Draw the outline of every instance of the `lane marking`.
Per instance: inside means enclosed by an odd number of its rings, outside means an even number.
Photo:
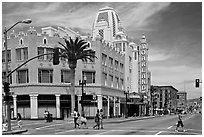
[[[54,127],[52,126],[64,125],[68,123],[64,123],[62,124],[57,124],[44,126],[36,128],[34,129],[39,130],[45,128]]]
[[[70,130],[61,132],[53,133],[56,134],[61,134],[71,132],[76,131],[76,129],[72,129],[74,130]]]
[[[169,129],[173,127],[174,126],[171,126],[166,129]]]
[[[155,134],[156,135],[158,135],[162,133],[164,131],[160,131]]]

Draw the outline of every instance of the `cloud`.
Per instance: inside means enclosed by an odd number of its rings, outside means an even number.
[[[155,54],[149,54],[148,61],[152,62],[155,61],[164,61],[172,57],[172,55],[163,53],[157,53]]]
[[[157,3],[139,3],[135,4],[135,3],[132,5],[136,5],[135,6],[131,8],[127,7],[125,7],[130,9],[127,12],[121,13],[121,17],[123,21],[123,23],[127,28],[131,27],[138,28],[147,26],[152,23],[153,20],[149,20],[153,15],[166,8],[171,4],[166,2],[161,3],[155,2]],[[133,3],[129,3],[131,4]]]

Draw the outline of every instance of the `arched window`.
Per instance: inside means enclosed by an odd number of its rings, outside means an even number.
[[[22,37],[19,41],[19,45],[23,45],[23,40]]]
[[[45,37],[43,40],[43,44],[47,44],[47,39]]]

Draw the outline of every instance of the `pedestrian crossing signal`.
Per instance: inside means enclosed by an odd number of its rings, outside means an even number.
[[[199,87],[199,83],[200,83],[199,79],[196,79],[195,82],[195,87],[198,88]]]

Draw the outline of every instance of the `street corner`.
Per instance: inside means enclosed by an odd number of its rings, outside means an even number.
[[[26,129],[17,129],[19,130],[14,130],[2,132],[2,135],[8,135],[19,134],[29,131]]]

